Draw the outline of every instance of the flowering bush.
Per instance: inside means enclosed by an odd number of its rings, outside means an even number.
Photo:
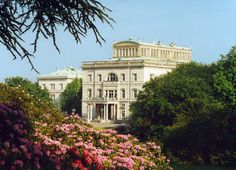
[[[34,133],[35,140],[42,141],[42,146],[51,149],[49,154],[51,158],[55,156],[63,161],[64,159],[64,165],[57,165],[57,166],[75,169],[94,169],[92,168],[99,169],[146,169],[148,168],[165,170],[172,169],[168,166],[169,161],[166,157],[162,155],[160,147],[153,142],[141,143],[134,137],[130,135],[122,135],[111,129],[101,130],[95,130],[81,120],[79,116],[75,115],[71,115],[65,118],[61,125],[52,126],[36,122],[36,126],[38,130]]]
[[[10,104],[14,103],[15,106],[24,112],[24,113],[29,119],[33,121],[38,120],[50,123],[60,122],[62,120],[63,116],[55,106],[48,102],[40,99],[36,97],[33,97],[29,94],[25,92],[23,88],[19,87],[12,87],[8,86],[5,84],[0,83],[0,103],[5,103]],[[46,113],[51,113],[46,115],[48,116],[45,116]]]
[[[74,147],[75,148],[72,148],[67,151],[66,158],[64,164],[63,169],[91,169],[102,170],[103,168],[102,162],[101,158],[100,158],[95,154],[90,153],[88,150],[84,149],[78,149]]]
[[[46,158],[40,144],[35,143],[29,138],[30,128],[30,124],[25,116],[22,111],[20,111],[14,107],[10,105],[4,104],[0,104],[0,169],[41,169],[41,165],[43,165]]]
[[[0,87],[0,169],[54,169],[58,170],[63,169],[67,170],[84,169],[95,170],[106,169],[123,169],[134,170],[151,169],[170,170],[169,161],[166,157],[162,155],[160,147],[153,142],[141,143],[136,138],[131,135],[122,135],[111,129],[101,130],[96,130],[86,123],[77,115],[63,116],[53,108],[49,107],[42,102],[33,99],[19,89],[15,88],[10,88],[0,84],[5,89],[2,94]],[[16,103],[14,106],[8,103]],[[5,90],[9,90],[8,94]],[[1,104],[2,103],[7,103],[9,104]]]

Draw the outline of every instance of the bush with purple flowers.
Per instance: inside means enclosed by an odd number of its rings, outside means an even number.
[[[14,106],[6,104],[0,104],[0,169],[40,169],[44,161],[45,157],[40,144],[34,143],[30,138],[30,134],[32,130],[31,125],[27,118],[23,113],[23,112],[15,108]]]

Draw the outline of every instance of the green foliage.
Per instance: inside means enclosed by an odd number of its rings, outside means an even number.
[[[20,87],[11,87],[5,84],[0,83],[0,103],[8,104],[12,104],[13,103],[16,107],[24,112],[31,120],[36,121],[42,121],[50,123],[51,122],[60,122],[62,118],[62,116],[57,107],[50,102],[33,97],[22,88]],[[50,116],[45,116],[45,113],[50,113]]]
[[[205,108],[209,102],[212,102],[211,94],[213,93],[210,85],[209,85],[212,79],[210,76],[212,71],[212,67],[195,63],[188,63],[190,64],[181,65],[176,69],[169,73],[163,76],[153,79],[144,85],[144,90],[140,92],[138,97],[137,102],[131,105],[131,111],[133,112],[130,120],[130,124],[132,128],[134,133],[135,133],[142,138],[146,139],[150,138],[155,138],[160,139],[163,134],[164,127],[168,126],[172,126],[176,122],[179,117],[183,118],[183,114],[188,117],[194,114],[200,110]],[[144,131],[148,131],[148,133],[143,134],[143,131],[137,130],[141,127]],[[182,124],[187,120],[182,120]],[[195,109],[195,112],[192,112],[192,109]]]
[[[19,87],[23,89],[28,93],[34,97],[43,100],[50,102],[52,102],[52,100],[49,95],[48,91],[45,89],[41,89],[41,88],[37,82],[35,83],[33,83],[27,79],[21,77],[15,76],[17,77],[13,77],[7,78],[6,77],[5,82],[8,86],[15,87]]]
[[[24,34],[28,32],[35,35],[34,43],[33,41],[32,45],[34,46],[34,51],[36,53],[38,41],[40,36],[47,39],[51,38],[55,47],[59,51],[56,42],[56,34],[58,26],[62,26],[65,31],[70,33],[77,43],[81,41],[81,37],[85,37],[90,30],[94,34],[96,41],[101,44],[101,41],[105,41],[101,35],[99,30],[96,25],[97,22],[100,22],[111,25],[112,20],[107,13],[111,11],[103,5],[99,1],[95,0],[72,0],[68,1],[42,0],[34,1],[26,0],[28,1],[18,0],[0,0],[0,43],[4,45],[7,49],[13,56],[14,59],[18,57],[22,59],[26,58],[29,62],[34,70],[35,69],[31,61],[32,53],[25,46],[25,38]]]
[[[142,143],[136,138],[130,135],[122,135],[111,129],[99,130],[95,130],[88,124],[81,119],[78,115],[74,114],[64,116],[58,112],[58,110],[49,103],[32,97],[21,88],[17,87],[11,87],[5,84],[0,84],[0,169],[64,169],[85,169],[82,167],[88,167],[88,169],[98,169],[152,169],[171,170],[168,159],[162,154],[160,146],[153,142]],[[73,151],[71,156],[71,151]]]
[[[222,54],[222,58],[217,64],[217,71],[215,75],[214,76],[214,85],[216,89],[218,96],[221,100],[229,105],[229,106],[234,107],[235,107],[236,103],[236,46],[234,46],[227,55],[223,56]]]
[[[72,109],[75,109],[77,114],[81,115],[81,108],[82,90],[82,79],[78,78],[72,81],[72,82],[68,84],[66,88],[62,93],[60,97],[62,98],[60,99],[61,105],[61,110],[65,112],[70,113],[72,112]]]
[[[223,164],[235,164],[236,156],[236,135],[236,111],[235,106],[236,82],[235,84],[236,76],[236,59],[235,50],[235,46],[229,53],[216,64],[207,65],[192,63],[181,65],[171,72],[163,76],[151,80],[144,85],[144,90],[140,92],[138,97],[137,102],[133,103],[131,107],[132,115],[129,122],[131,128],[131,132],[143,140],[156,140],[162,142],[164,150],[168,155],[179,160],[200,163]]]

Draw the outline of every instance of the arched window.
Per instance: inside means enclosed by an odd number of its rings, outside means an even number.
[[[111,73],[108,75],[108,81],[118,81],[118,77],[115,75],[117,74]]]

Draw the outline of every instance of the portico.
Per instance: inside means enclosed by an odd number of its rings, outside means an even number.
[[[101,122],[113,121],[116,120],[120,119],[120,115],[118,113],[118,103],[95,103],[95,102],[87,105],[87,111],[88,115],[87,120],[89,121],[93,120],[97,120]]]

